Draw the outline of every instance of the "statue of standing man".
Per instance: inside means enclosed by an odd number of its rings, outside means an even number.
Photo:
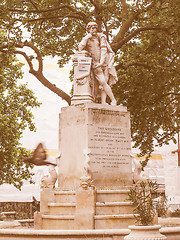
[[[114,53],[111,48],[107,40],[105,35],[97,32],[98,27],[96,22],[89,22],[87,25],[86,29],[88,34],[83,38],[79,45],[79,51],[85,50],[89,52],[92,58],[92,69],[94,76],[95,80],[97,81],[99,86],[99,90],[101,91],[101,103],[103,104],[107,104],[106,101],[108,95],[111,101],[111,105],[117,105],[116,100],[111,89],[111,85],[115,84],[117,81],[117,77],[115,67],[113,66],[114,60]]]

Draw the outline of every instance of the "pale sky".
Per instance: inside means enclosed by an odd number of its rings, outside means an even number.
[[[24,75],[23,80],[19,81],[28,83],[28,87],[34,91],[35,95],[42,104],[41,104],[40,108],[34,109],[32,111],[34,115],[34,120],[37,130],[35,133],[28,130],[27,128],[24,133],[21,141],[24,148],[25,146],[28,149],[34,149],[39,142],[43,142],[46,148],[50,150],[58,150],[58,130],[59,114],[61,110],[61,107],[67,106],[67,103],[59,97],[54,93],[40,83],[33,75],[29,73],[29,69],[27,64],[23,57],[19,56],[17,57],[26,65],[23,67]],[[49,81],[68,93],[71,91],[72,85],[69,79],[69,71],[71,68],[71,64],[67,65],[62,69],[59,68],[57,62],[57,58],[53,58],[47,57],[44,62],[44,75]]]

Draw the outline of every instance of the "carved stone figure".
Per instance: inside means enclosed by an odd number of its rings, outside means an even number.
[[[91,173],[89,162],[90,164],[90,156],[89,158],[90,151],[87,149],[85,149],[84,152],[85,159],[84,168],[84,174],[80,179],[80,186],[84,189],[88,189],[86,188],[92,187],[92,188],[94,187],[92,177],[91,179],[91,175],[90,171]]]
[[[77,84],[80,85],[86,84],[85,83],[86,80],[87,82],[87,77],[90,76],[91,67],[91,63],[92,59],[91,58],[86,56],[87,57],[80,57],[79,55],[78,60],[78,75],[75,76]],[[84,51],[85,55],[87,55],[86,52],[85,53]]]
[[[131,153],[131,157],[133,160],[134,166],[133,179],[135,183],[136,184],[137,184],[143,181],[146,182],[148,178],[148,177],[143,174],[142,171],[142,167],[138,160],[137,161]]]
[[[88,102],[94,102],[94,82],[91,69],[92,63],[92,59],[87,51],[83,50],[84,51],[77,51],[73,57],[72,59],[74,68],[73,91],[73,96],[71,100],[71,104],[74,105],[81,103]]]
[[[55,188],[55,184],[57,179],[57,173],[55,167],[56,166],[50,165],[49,168],[49,174],[51,175],[44,175],[46,176],[42,177],[41,182],[41,188]]]
[[[79,45],[79,51],[81,51],[85,50],[89,53],[92,58],[92,70],[95,80],[95,97],[97,96],[99,91],[100,91],[101,97],[101,103],[103,104],[107,104],[106,102],[106,98],[108,95],[111,101],[111,105],[115,105],[117,104],[114,96],[111,89],[111,85],[115,84],[117,81],[117,77],[115,67],[113,66],[114,60],[114,53],[111,48],[107,40],[105,35],[97,32],[97,24],[94,22],[89,22],[86,28],[88,34],[83,38]]]

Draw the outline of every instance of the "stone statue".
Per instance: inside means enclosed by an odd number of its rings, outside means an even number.
[[[84,174],[80,179],[80,186],[84,189],[88,189],[89,187],[94,188],[94,183],[91,177],[91,171],[89,163],[90,165],[90,159],[89,155],[91,154],[89,149],[85,149],[83,153],[84,153],[85,158],[84,169]]]
[[[131,158],[133,159],[134,168],[133,175],[133,179],[135,184],[138,184],[143,181],[146,182],[148,178],[145,174],[142,173],[142,167],[139,161],[135,159],[133,154],[131,154]]]
[[[55,184],[57,179],[57,173],[55,167],[56,166],[50,165],[49,168],[49,174],[51,175],[46,175],[42,177],[41,182],[41,188],[51,188],[51,189],[55,188]]]
[[[103,104],[107,104],[106,102],[106,98],[108,95],[111,101],[111,105],[115,105],[117,104],[114,96],[111,89],[111,85],[115,84],[117,81],[117,77],[115,67],[113,66],[114,60],[114,53],[111,48],[107,40],[105,35],[97,32],[97,28],[98,28],[97,24],[94,22],[89,22],[87,25],[86,29],[88,34],[83,38],[79,45],[79,51],[81,51],[85,50],[89,53],[91,58],[92,58],[92,66],[91,66],[94,77],[96,82],[95,87],[96,91],[95,92],[95,97],[97,96],[99,91],[100,91],[101,99],[101,103]]]

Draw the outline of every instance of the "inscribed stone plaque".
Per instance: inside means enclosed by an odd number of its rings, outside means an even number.
[[[131,144],[130,139],[130,131],[126,128],[119,126],[120,127],[104,126],[88,126],[88,148],[90,151],[90,157],[91,161],[90,162],[91,170],[94,174],[102,171],[107,172],[114,172],[112,173],[119,172],[117,173],[124,172],[129,172],[130,168],[131,168],[130,157]]]
[[[79,72],[85,72],[90,73],[91,61],[93,59],[86,57],[79,57],[78,60],[78,68]]]

